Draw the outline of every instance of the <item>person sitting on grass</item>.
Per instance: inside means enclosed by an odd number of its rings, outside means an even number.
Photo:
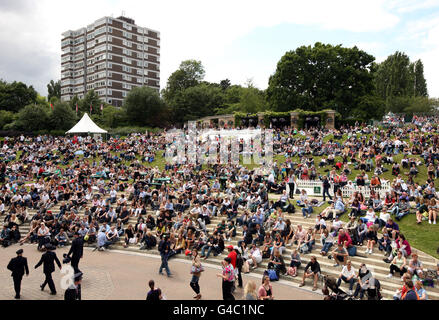
[[[391,239],[396,240],[397,236],[399,233],[400,232],[398,224],[393,221],[393,219],[389,218],[385,226],[386,230],[386,231]]]
[[[428,206],[427,204],[428,200],[427,200],[422,197],[418,199],[420,200],[416,200],[416,216],[417,224],[421,224],[423,220],[426,220],[428,216]]]
[[[437,213],[439,209],[439,206],[434,198],[433,197],[430,201],[428,208],[428,216],[429,224],[431,224],[433,219],[433,224],[436,224]]]
[[[401,198],[399,203],[397,208],[398,208],[397,212],[395,214],[395,219],[399,221],[405,216],[409,214],[410,212],[410,206],[408,202],[405,198]]]
[[[313,286],[312,290],[314,291],[317,290],[317,283],[321,272],[320,265],[317,261],[316,257],[312,255],[310,261],[305,268],[301,284],[300,283],[299,287],[303,287],[305,284],[305,279],[309,278],[313,278]]]

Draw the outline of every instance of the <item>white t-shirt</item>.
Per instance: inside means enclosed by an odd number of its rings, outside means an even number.
[[[350,269],[349,271],[347,266],[344,266],[342,270],[342,275],[346,277],[347,278],[348,278],[355,275],[355,272],[353,267],[351,265],[351,271]]]

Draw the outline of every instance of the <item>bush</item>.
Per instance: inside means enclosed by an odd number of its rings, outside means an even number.
[[[4,110],[0,110],[0,129],[1,129],[6,125],[10,124],[18,117],[13,112]]]

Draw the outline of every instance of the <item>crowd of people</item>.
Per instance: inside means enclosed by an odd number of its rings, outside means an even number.
[[[435,182],[439,175],[439,136],[434,122],[416,118],[417,125],[390,126],[386,129],[369,126],[343,127],[337,130],[321,129],[298,130],[287,128],[274,130],[274,166],[250,169],[243,165],[221,164],[166,164],[164,170],[158,169],[155,162],[164,155],[168,143],[164,133],[133,134],[125,138],[111,138],[106,141],[89,137],[54,137],[48,136],[5,138],[0,145],[0,212],[4,222],[0,237],[0,245],[35,243],[40,251],[48,244],[60,247],[69,245],[75,234],[98,250],[104,250],[122,241],[124,247],[138,245],[141,250],[158,249],[162,257],[162,267],[168,276],[172,275],[167,264],[169,258],[181,253],[196,257],[195,269],[204,259],[236,251],[237,257],[223,263],[226,271],[220,275],[224,281],[231,281],[230,268],[238,279],[238,286],[242,287],[241,273],[260,267],[263,260],[269,263],[264,277],[273,280],[282,275],[297,276],[301,263],[301,256],[315,252],[315,243],[320,240],[323,247],[318,254],[334,259],[334,268],[342,268],[338,283],[349,283],[349,295],[363,297],[365,268],[354,273],[349,257],[381,251],[389,267],[389,277],[397,272],[417,285],[425,279],[425,270],[397,223],[409,214],[416,214],[416,224],[437,224],[439,194]],[[297,187],[297,180],[322,180],[324,201],[313,199]],[[309,278],[313,278],[313,290],[317,290],[317,283],[322,271],[315,255],[306,265],[301,285]],[[370,187],[370,198],[357,191],[349,198],[342,197],[342,188],[348,184]],[[296,212],[308,219],[315,217],[315,228],[293,225],[287,216]],[[192,272],[191,287],[196,294],[195,299],[201,298],[198,282],[200,272]],[[273,296],[270,283],[263,283],[260,293],[258,298]],[[383,196],[374,190],[388,182],[391,190]],[[224,298],[230,299],[232,284],[223,285]],[[25,222],[30,224],[30,232],[21,235],[20,228]],[[313,214],[318,207],[326,204],[327,197],[329,204],[321,213]],[[420,181],[419,172],[425,166],[428,176]],[[286,263],[285,248],[291,248],[292,252]],[[213,218],[218,218],[222,221],[211,228]],[[349,223],[340,219],[341,215],[349,216]],[[393,178],[383,179],[389,170]],[[237,246],[226,244],[236,240]],[[353,293],[355,282],[358,290]]]

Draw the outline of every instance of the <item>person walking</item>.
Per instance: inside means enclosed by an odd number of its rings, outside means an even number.
[[[223,300],[235,300],[234,295],[233,297],[232,291],[233,285],[235,281],[235,274],[231,259],[230,257],[226,257],[222,263],[222,270],[223,270],[221,274],[217,274],[217,277],[221,277],[222,279],[222,288]]]
[[[43,264],[43,271],[45,275],[45,280],[40,287],[43,292],[44,289],[47,283],[53,296],[57,294],[54,282],[52,278],[52,274],[55,270],[55,261],[61,271],[61,264],[55,252],[51,251],[55,249],[51,244],[45,245],[46,251],[41,257],[40,261],[35,265],[35,269],[36,269]]]
[[[161,259],[161,266],[160,264],[159,274],[162,275],[162,271],[164,268],[166,272],[168,277],[171,277],[172,275],[168,266],[168,262],[170,251],[170,246],[171,244],[167,235],[165,235],[159,244],[158,249],[160,253]]]
[[[16,251],[17,257],[11,259],[7,267],[8,270],[12,271],[11,275],[13,279],[15,292],[16,293],[15,298],[16,299],[20,299],[21,283],[24,274],[29,275],[29,271],[27,262],[27,258],[26,258],[22,256],[23,252],[23,249],[18,249],[20,250]]]
[[[196,294],[193,298],[197,300],[201,298],[199,282],[199,279],[203,270],[203,268],[201,264],[200,257],[196,248],[195,247],[192,251],[192,265],[191,270],[192,278],[190,284],[191,287]]]
[[[79,273],[83,274],[82,273],[79,268],[79,262],[80,260],[83,256],[83,240],[79,233],[75,232],[73,241],[67,256],[71,258],[71,266],[73,267],[75,274]]]

